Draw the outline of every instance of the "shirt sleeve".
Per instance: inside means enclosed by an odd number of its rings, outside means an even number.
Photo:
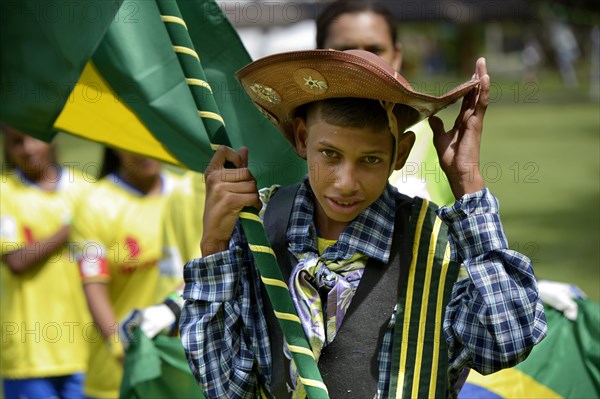
[[[259,286],[258,274],[255,269],[244,237],[238,222],[228,250],[188,262],[184,268],[185,286],[183,296],[185,301],[180,321],[181,340],[191,369],[202,390],[207,398],[255,398],[258,387],[258,374],[255,368],[260,367],[262,375],[270,375],[270,349]]]
[[[448,234],[453,260],[463,263],[469,277],[454,284],[451,300],[446,311],[444,330],[449,346],[450,376],[457,377],[464,367],[471,367],[483,374],[489,374],[504,368],[512,367],[526,358],[534,345],[540,342],[546,335],[546,322],[531,262],[526,256],[509,249],[499,216],[497,199],[485,188],[477,193],[465,195],[451,207],[443,207],[438,210],[438,215],[449,227]]]

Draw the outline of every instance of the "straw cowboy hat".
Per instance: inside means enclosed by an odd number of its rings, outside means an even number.
[[[287,138],[294,145],[293,121],[295,111],[299,106],[311,102],[333,98],[353,97],[380,100],[391,117],[392,104],[403,104],[415,110],[408,116],[409,122],[407,127],[433,115],[465,95],[480,82],[477,78],[468,81],[439,97],[424,94],[414,91],[408,82],[390,66],[377,55],[363,50],[305,50],[277,54],[258,59],[239,70],[236,75],[245,90],[256,106]],[[398,139],[397,129],[392,129],[392,134]]]

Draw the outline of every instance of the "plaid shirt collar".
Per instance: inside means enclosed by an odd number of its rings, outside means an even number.
[[[395,188],[388,184],[382,195],[372,204],[360,214],[345,228],[336,244],[328,248],[320,257],[326,260],[348,260],[357,252],[384,263],[388,262],[390,255],[393,235],[395,208]],[[294,200],[287,236],[291,251],[295,253],[317,252],[317,238],[316,229],[313,221],[314,207],[314,195],[306,178],[301,184]]]

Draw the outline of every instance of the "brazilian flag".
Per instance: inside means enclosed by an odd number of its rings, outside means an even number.
[[[548,327],[547,337],[534,348],[527,359],[513,368],[503,370],[485,377],[473,371],[471,371],[458,399],[571,399],[595,399],[600,397],[600,304],[589,300],[578,300],[578,316],[576,321],[570,321],[554,308],[546,306],[545,311]]]
[[[1,100],[0,121],[48,142],[59,130],[114,147],[151,157],[192,170],[202,172],[213,154],[204,124],[200,117],[189,85],[200,85],[210,88],[226,126],[229,140],[234,149],[244,145],[249,147],[249,165],[261,188],[275,183],[286,184],[300,180],[306,172],[305,163],[299,158],[286,140],[253,106],[234,77],[234,72],[251,61],[236,32],[213,0],[180,0],[176,2],[184,19],[168,20],[161,17],[156,1],[152,0],[5,0],[0,3],[1,16],[0,91]],[[200,58],[207,81],[185,78],[178,58],[182,55]],[[171,45],[165,23],[173,23],[188,31],[196,51]]]
[[[3,0],[0,4],[0,121],[23,132],[50,142],[57,132],[65,132],[113,147],[150,157],[202,173],[214,152],[209,136],[214,130],[215,119],[226,126],[227,140],[235,149],[245,144],[249,149],[249,165],[260,187],[297,182],[306,174],[306,166],[287,141],[254,107],[234,77],[234,72],[251,61],[236,32],[213,0]],[[122,390],[123,398],[178,397],[202,397],[187,365],[178,337],[159,337],[151,341],[140,337],[127,354]],[[186,76],[182,67],[192,57],[201,62],[202,78]],[[169,34],[176,30],[192,41],[189,47],[174,45]],[[167,3],[177,9],[180,16],[161,13],[159,8]],[[200,110],[197,104],[214,102],[219,113]],[[249,232],[261,238],[258,226]],[[208,98],[196,98],[202,92]]]
[[[160,335],[150,340],[138,329],[135,334],[125,360],[123,377],[119,398],[124,399],[147,399],[152,398],[203,399],[204,396],[191,373],[184,354],[183,348],[178,338]]]

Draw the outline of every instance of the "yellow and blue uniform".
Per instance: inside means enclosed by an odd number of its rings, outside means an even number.
[[[204,175],[189,170],[184,176],[182,183],[170,196],[166,207],[164,231],[165,246],[171,257],[171,263],[160,264],[162,269],[171,269],[177,272],[180,282],[183,271],[183,265],[190,260],[200,257],[200,242],[202,235],[202,218],[204,210],[205,196]]]
[[[169,270],[161,270],[159,265],[164,256],[162,222],[166,201],[174,187],[181,183],[179,179],[169,173],[162,173],[163,186],[161,195],[147,197],[112,174],[99,181],[88,196],[85,208],[74,223],[73,234],[80,246],[79,263],[83,283],[101,282],[108,284],[109,298],[117,321],[123,319],[129,311],[150,306],[160,302],[181,283],[181,275],[163,275]],[[118,398],[123,369],[121,364],[111,353],[101,337],[91,343],[90,363],[85,388],[85,395],[98,398]]]
[[[84,372],[87,367],[88,346],[86,340],[93,329],[72,250],[73,246],[69,243],[43,263],[20,274],[13,274],[4,263],[1,268],[1,303],[0,318],[2,327],[1,366],[3,380],[16,380],[64,376]],[[62,168],[56,190],[47,192],[25,178],[17,169],[1,175],[0,206],[0,236],[2,256],[48,238],[61,228],[77,210],[81,197],[88,189],[89,185],[75,170]]]

